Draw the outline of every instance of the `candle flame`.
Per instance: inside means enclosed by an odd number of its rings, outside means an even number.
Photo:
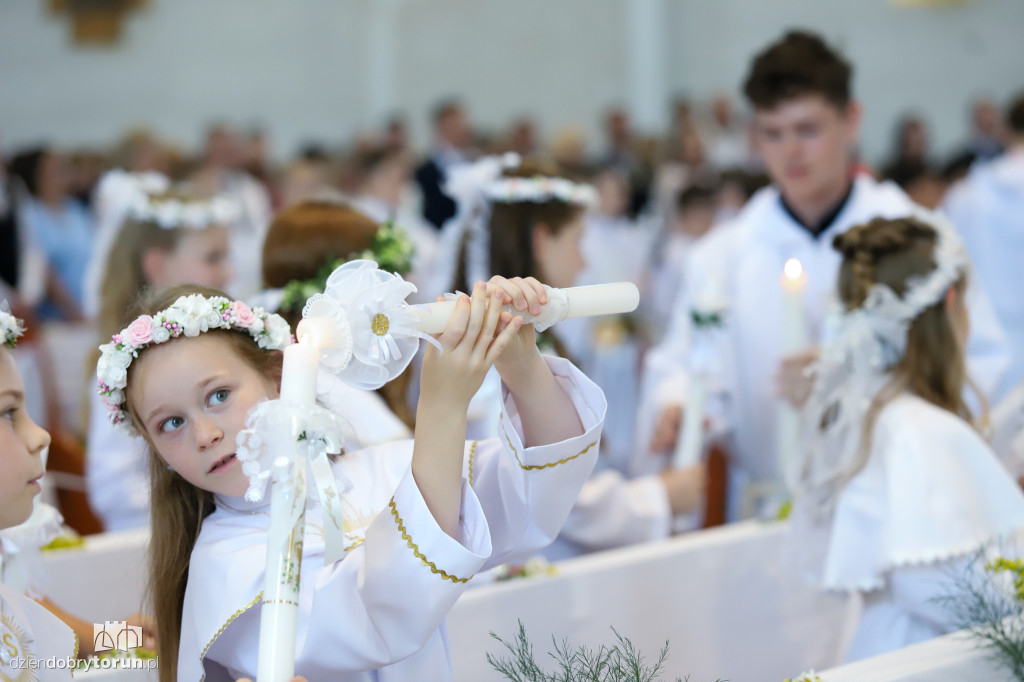
[[[784,265],[784,273],[786,278],[792,280],[797,280],[801,278],[803,274],[803,267],[801,262],[795,258],[789,258]]]

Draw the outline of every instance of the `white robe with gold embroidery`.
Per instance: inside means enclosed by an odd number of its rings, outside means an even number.
[[[78,656],[78,640],[73,631],[43,606],[26,597],[0,585],[0,680],[41,680],[52,681],[73,679],[67,664]],[[45,664],[52,659],[54,664],[51,669]],[[57,667],[58,659],[65,664],[61,669]]]
[[[296,673],[312,680],[398,682],[452,679],[451,660],[443,620],[476,572],[525,557],[553,541],[596,461],[606,404],[602,392],[566,360],[545,359],[572,402],[585,431],[581,436],[551,445],[525,448],[517,407],[506,391],[498,439],[466,444],[459,539],[448,537],[436,524],[410,472],[413,441],[395,442],[346,454],[333,464],[335,475],[354,484],[344,501],[347,554],[342,560],[325,567],[320,508],[307,508],[296,651]],[[178,680],[229,680],[255,676],[258,657],[259,605],[265,566],[268,506],[243,511],[241,499],[218,499],[218,509],[205,521],[192,555],[184,608],[178,667]]]

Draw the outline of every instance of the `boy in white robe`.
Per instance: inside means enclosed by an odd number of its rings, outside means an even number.
[[[975,272],[990,296],[997,317],[1010,341],[1013,357],[1008,379],[1014,385],[1024,381],[1024,308],[1021,304],[1019,292],[1024,288],[1024,197],[1024,94],[1011,103],[1007,117],[1013,137],[1006,152],[993,160],[976,164],[965,179],[951,189],[943,207],[960,232],[975,265]]]
[[[714,281],[722,290],[730,306],[720,351],[733,431],[730,502],[730,517],[737,518],[741,509],[754,510],[758,501],[746,498],[749,483],[779,486],[777,428],[783,395],[795,403],[806,389],[803,371],[816,354],[812,348],[788,358],[783,347],[785,297],[780,282],[787,259],[799,258],[807,278],[801,311],[812,347],[823,337],[822,318],[838,273],[839,257],[831,247],[832,237],[872,218],[906,216],[924,212],[893,184],[878,182],[854,170],[851,160],[859,128],[860,108],[850,95],[851,66],[817,36],[804,32],[791,32],[754,59],[744,90],[755,111],[753,136],[774,184],[758,192],[732,222],[714,228],[693,251],[688,262],[688,294],[678,300],[666,340],[648,354],[645,365],[644,390],[638,420],[637,471],[648,471],[664,465],[665,458],[646,455],[673,451],[687,394],[687,357],[689,349],[691,296],[699,296],[701,285]],[[971,286],[967,298],[973,319],[968,356],[972,378],[990,398],[998,393],[1009,358],[1005,337],[979,287]]]

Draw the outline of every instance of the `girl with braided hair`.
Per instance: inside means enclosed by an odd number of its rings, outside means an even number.
[[[815,385],[805,408],[805,451],[790,483],[796,494],[791,528],[802,568],[821,588],[861,594],[865,603],[860,623],[846,654],[847,661],[873,656],[951,631],[947,614],[934,600],[948,589],[949,571],[967,566],[972,555],[999,537],[1024,528],[1024,496],[975,428],[963,394],[968,381],[964,353],[969,321],[964,299],[968,274],[968,257],[955,232],[937,218],[874,219],[834,238],[833,245],[843,255],[837,287],[843,310],[832,322],[832,332],[815,367]]]

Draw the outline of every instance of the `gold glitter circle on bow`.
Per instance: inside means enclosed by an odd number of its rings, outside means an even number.
[[[388,317],[382,313],[378,313],[373,317],[371,324],[371,329],[374,334],[378,336],[383,336],[389,332],[390,322]]]

